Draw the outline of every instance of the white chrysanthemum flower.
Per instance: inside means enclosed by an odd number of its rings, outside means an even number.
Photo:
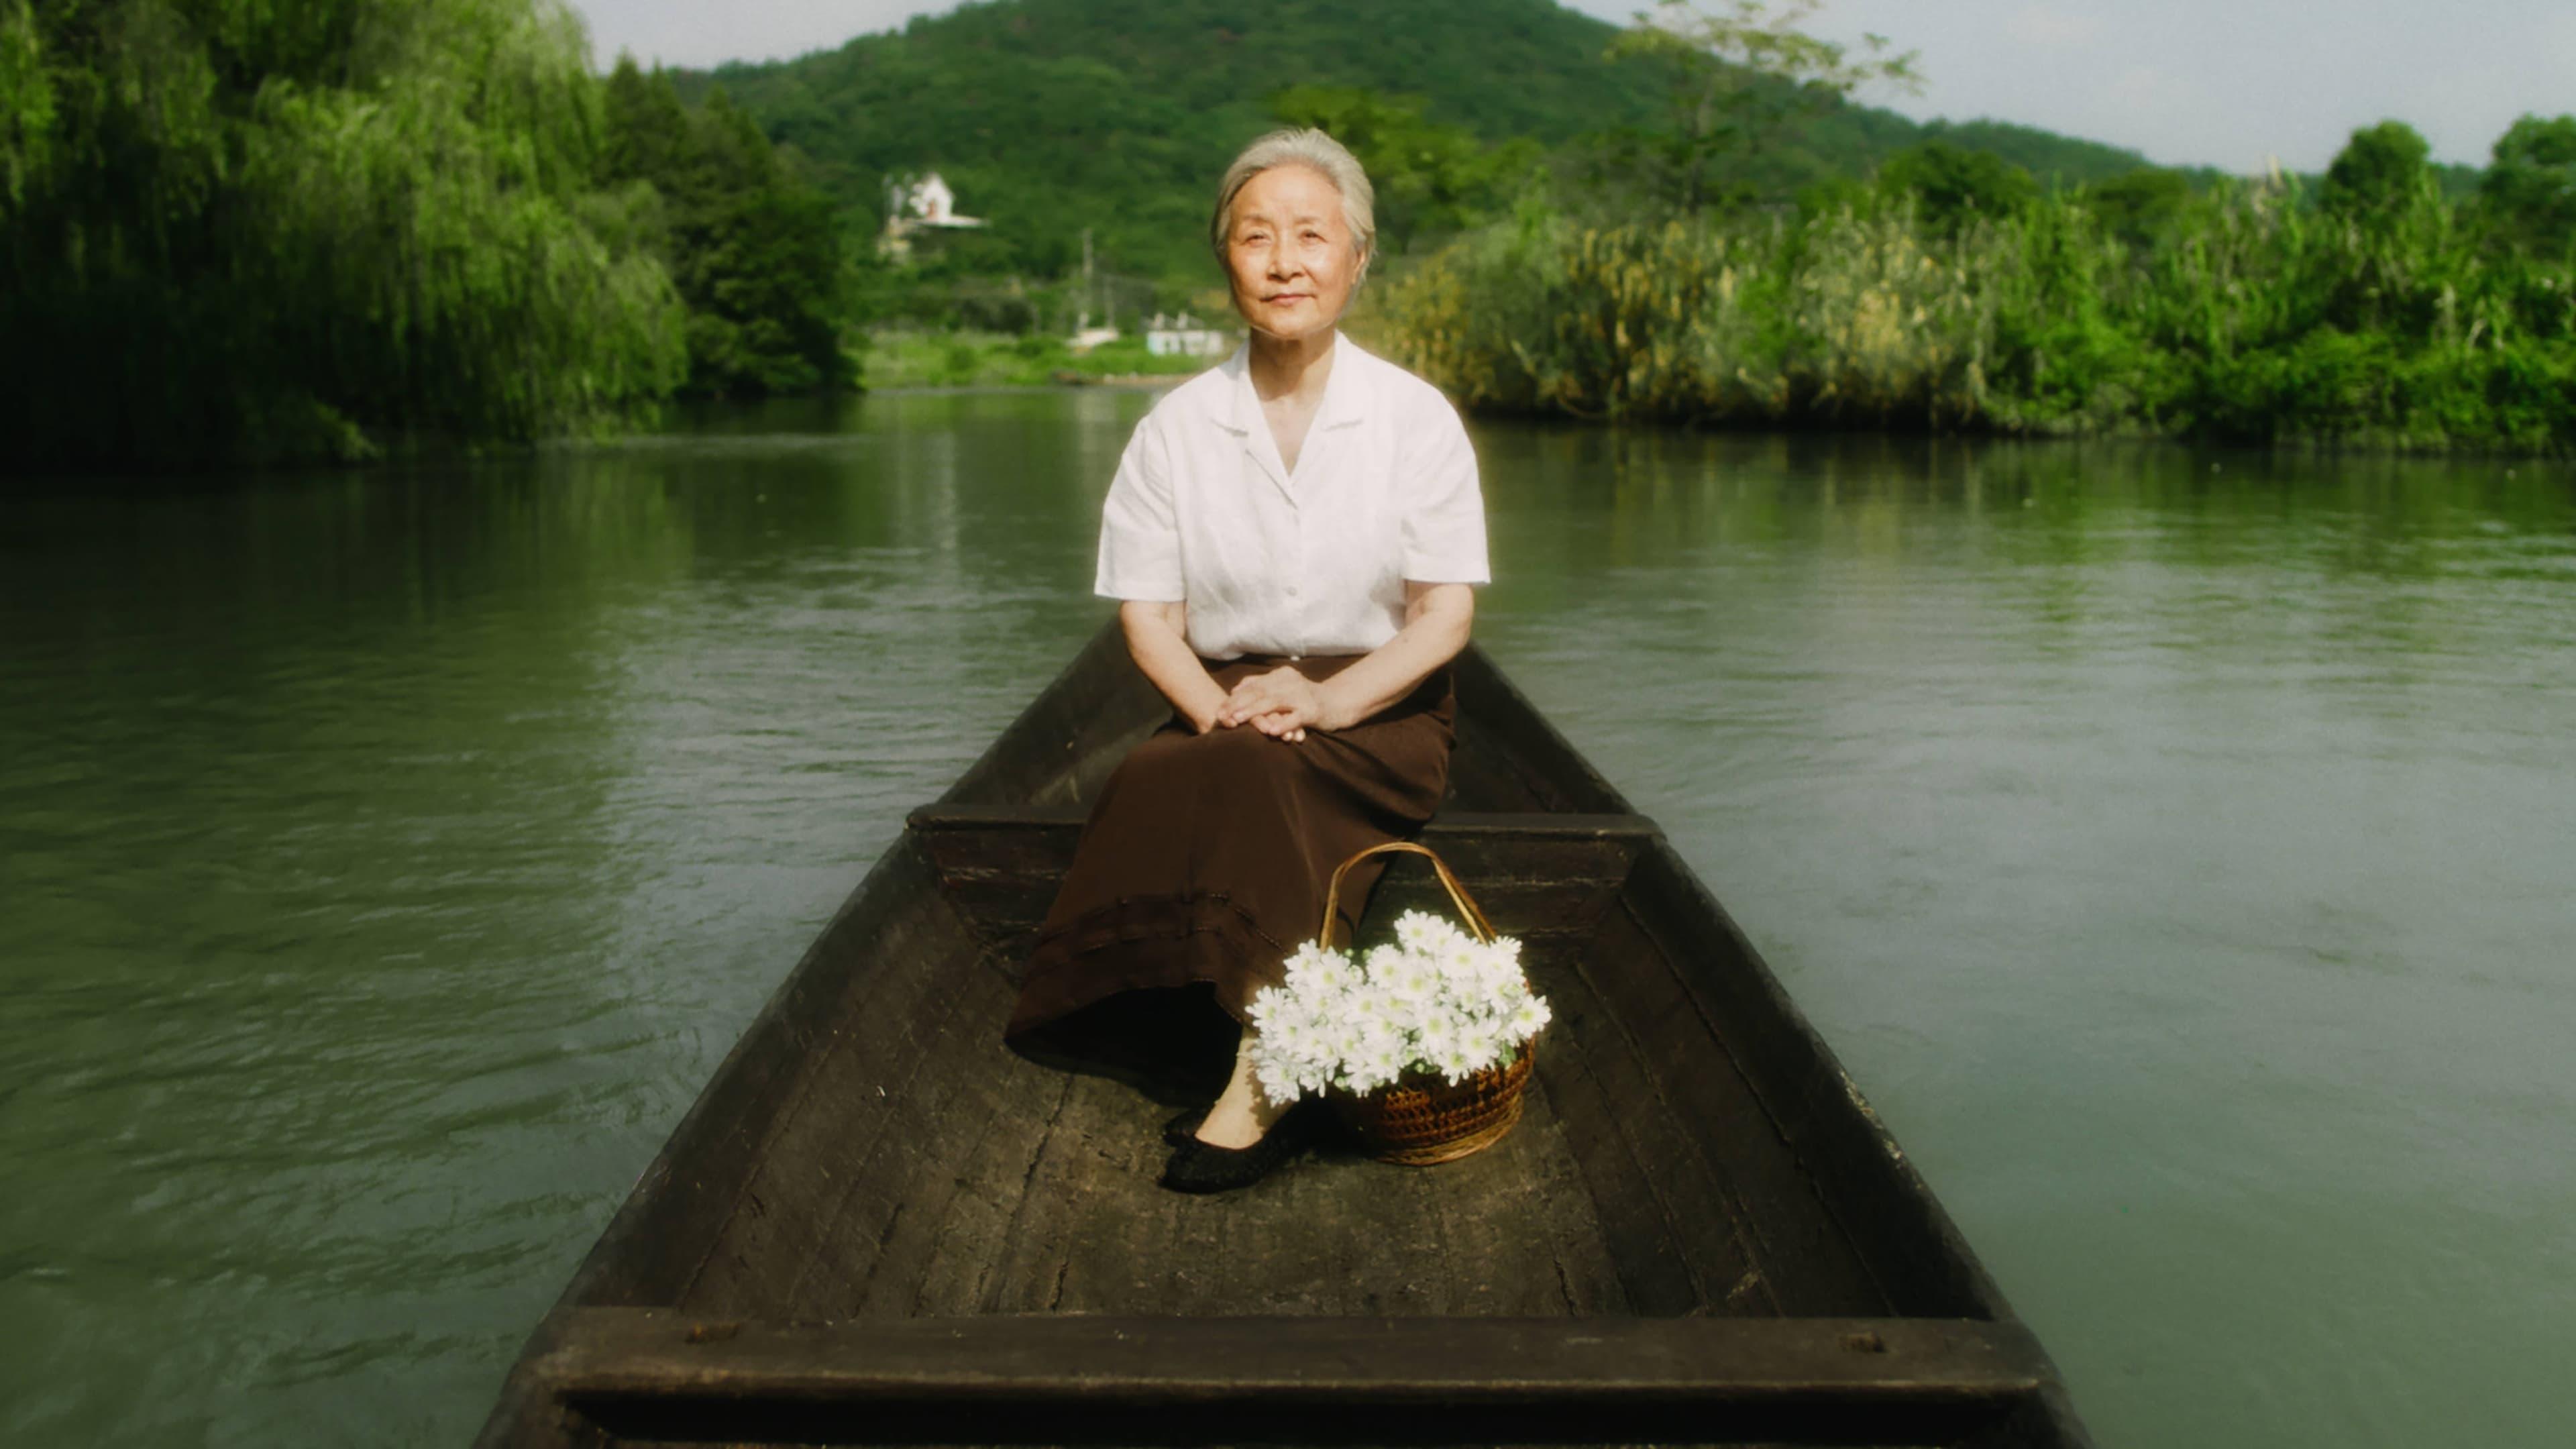
[[[1403,950],[1414,953],[1429,954],[1456,932],[1455,928],[1437,916],[1417,910],[1402,913],[1394,924],[1397,941]]]
[[[1410,1005],[1432,1001],[1438,986],[1438,977],[1428,958],[1409,953],[1393,956],[1379,978],[1398,999]]]
[[[1265,987],[1255,992],[1247,1008],[1247,1013],[1257,1031],[1286,1010],[1289,994],[1286,990],[1276,987]]]
[[[1332,958],[1333,953],[1316,941],[1311,940],[1300,945],[1283,960],[1284,977],[1287,987],[1292,990],[1302,990],[1313,977],[1321,966]]]
[[[1333,1018],[1324,1023],[1317,1037],[1320,1052],[1327,1063],[1336,1069],[1348,1061],[1360,1050],[1365,1038],[1363,1024],[1348,1015]]]
[[[1546,1025],[1551,1018],[1551,1011],[1543,1000],[1534,996],[1524,995],[1502,1020],[1503,1030],[1515,1041],[1527,1039]]]
[[[1459,1083],[1472,1074],[1475,1065],[1462,1041],[1454,1038],[1430,1056],[1431,1065],[1451,1084]]]
[[[1487,956],[1481,944],[1462,934],[1453,934],[1426,953],[1433,962],[1437,972],[1444,980],[1463,983],[1475,980],[1483,972]]]
[[[1276,1102],[1295,1101],[1301,1093],[1295,1070],[1272,1052],[1256,1049],[1252,1057],[1252,1068],[1255,1079],[1266,1099]]]
[[[1487,1024],[1476,1023],[1462,1029],[1457,1035],[1457,1044],[1471,1069],[1480,1069],[1494,1064],[1501,1056],[1504,1044],[1500,1033]]]
[[[1357,1047],[1349,1054],[1349,1060],[1359,1063],[1373,1062],[1382,1058],[1399,1061],[1407,1043],[1405,1034],[1384,1020],[1372,1020],[1364,1024]]]
[[[1397,921],[1398,942],[1381,944],[1356,957],[1310,940],[1285,957],[1286,983],[1256,992],[1248,1012],[1255,1030],[1249,1065],[1265,1097],[1284,1102],[1334,1088],[1365,1094],[1419,1071],[1437,1072],[1454,1083],[1517,1054],[1520,1044],[1546,1025],[1552,1013],[1528,988],[1517,940],[1477,941],[1443,919],[1421,912],[1406,912]]]
[[[1378,988],[1364,984],[1350,991],[1342,1000],[1341,1009],[1367,1031],[1390,1030],[1392,1025],[1389,1014],[1390,998]]]
[[[1436,1060],[1459,1042],[1460,1033],[1454,1021],[1444,1015],[1434,1015],[1422,1021],[1415,1035],[1415,1044],[1420,1054],[1426,1058]]]
[[[1270,1038],[1274,1049],[1292,1061],[1302,1059],[1311,1053],[1311,1041],[1315,1028],[1310,1014],[1301,1002],[1295,1011],[1265,1029],[1264,1034]]]

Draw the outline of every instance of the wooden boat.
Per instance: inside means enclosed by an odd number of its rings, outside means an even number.
[[[1554,1005],[1519,1125],[1490,1150],[1434,1169],[1316,1156],[1238,1193],[1192,1198],[1156,1186],[1163,1106],[1116,1080],[1026,1063],[999,1042],[1025,941],[1047,906],[1089,798],[1123,751],[1166,711],[1105,630],[938,802],[918,810],[734,1048],[527,1344],[478,1443],[487,1446],[872,1443],[1795,1444],[2087,1445],[2048,1358],[1769,970],[1650,820],[1634,813],[1478,651],[1459,661],[1460,731],[1449,803],[1426,833],[1503,930],[1523,937],[1534,984]],[[1371,921],[1431,899],[1427,873],[1398,866],[1371,902]]]

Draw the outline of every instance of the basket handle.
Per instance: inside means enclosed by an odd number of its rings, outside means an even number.
[[[1362,860],[1383,853],[1396,852],[1417,854],[1429,858],[1439,879],[1462,916],[1481,941],[1491,942],[1498,934],[1459,881],[1437,854],[1427,847],[1407,841],[1390,841],[1360,850],[1342,862],[1331,876],[1317,938],[1320,945],[1330,948],[1337,913],[1338,897],[1344,875]]]

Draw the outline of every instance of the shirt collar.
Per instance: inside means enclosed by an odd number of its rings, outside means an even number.
[[[1372,391],[1362,373],[1373,359],[1336,329],[1331,369],[1310,430],[1318,431],[1359,421],[1365,416]],[[1262,424],[1261,404],[1250,377],[1249,360],[1250,345],[1248,337],[1218,369],[1227,377],[1227,388],[1213,400],[1216,422],[1239,434],[1249,435],[1256,424]]]

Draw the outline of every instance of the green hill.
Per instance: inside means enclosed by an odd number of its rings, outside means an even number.
[[[2104,179],[2153,165],[2142,154],[2131,150],[2014,123],[1983,119],[1960,122],[1937,120],[1919,125],[1904,144],[1940,139],[1965,149],[1987,152],[2027,170],[2042,180],[2054,179],[2064,184],[2081,184]]]
[[[1424,99],[1426,121],[1463,128],[1490,142],[1526,135],[1553,146],[1589,133],[1651,122],[1661,99],[1644,73],[1601,59],[1616,27],[1544,0],[992,0],[785,62],[731,65],[679,77],[693,99],[718,83],[777,140],[801,150],[848,209],[878,217],[887,174],[936,167],[958,193],[960,210],[993,223],[964,244],[990,269],[1056,276],[1077,263],[1087,227],[1107,265],[1129,273],[1204,281],[1203,211],[1214,179],[1239,145],[1273,123],[1266,98],[1291,84],[1355,87]],[[2136,153],[1999,122],[1922,125],[1887,111],[1853,104],[1819,115],[1770,163],[1783,177],[1858,175],[1886,155],[1937,135],[2072,183],[2098,179],[2146,164]]]

